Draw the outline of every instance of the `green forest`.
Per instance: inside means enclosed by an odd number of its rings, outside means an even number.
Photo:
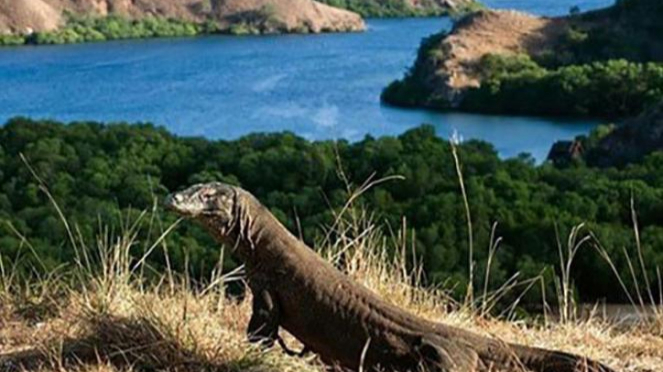
[[[426,284],[464,288],[468,275],[468,227],[450,142],[437,136],[433,127],[424,125],[397,136],[367,137],[357,142],[309,141],[291,133],[251,134],[233,141],[178,137],[150,124],[105,124],[90,122],[64,123],[15,118],[0,128],[0,250],[4,264],[14,262],[27,273],[36,265],[52,269],[73,261],[75,255],[58,213],[21,157],[21,153],[61,207],[63,214],[87,241],[93,241],[106,224],[117,228],[141,211],[159,207],[162,196],[194,183],[218,180],[240,185],[253,193],[294,232],[300,231],[308,243],[318,242],[323,229],[333,222],[332,211],[343,206],[348,197],[346,185],[339,175],[339,168],[356,186],[373,176],[401,175],[405,178],[381,184],[364,194],[359,201],[386,230],[399,228],[403,216],[416,232],[416,252],[412,255],[424,265]],[[580,234],[596,236],[579,251],[572,272],[579,295],[583,300],[605,299],[623,302],[626,298],[610,267],[594,248],[599,244],[606,250],[629,288],[634,284],[626,255],[638,263],[633,210],[636,214],[639,237],[651,284],[656,284],[657,270],[663,263],[663,153],[653,153],[637,164],[620,169],[595,169],[578,162],[559,169],[548,163],[537,166],[529,154],[502,160],[491,144],[468,140],[457,147],[470,207],[478,283],[483,283],[492,226],[503,241],[491,265],[490,288],[497,288],[516,272],[526,279],[544,273],[549,291],[553,288],[552,274],[559,264],[558,244],[565,246],[573,226],[586,223]],[[219,258],[219,247],[196,225],[183,222],[168,238],[170,264],[178,270],[188,269],[196,279],[207,277]],[[157,268],[167,263],[162,252],[154,251],[149,262]],[[525,300],[533,304],[540,300],[543,291],[535,285]],[[161,210],[158,223],[164,228],[177,218]],[[634,270],[640,286],[644,276],[636,265]],[[154,238],[161,231],[151,231],[143,239]],[[137,256],[145,247],[136,245]]]
[[[561,67],[554,70],[545,69],[525,55],[507,57],[495,55],[487,55],[482,60],[479,67],[482,78],[481,87],[468,90],[459,108],[473,112],[541,115],[623,117],[635,116],[663,99],[663,63],[638,63],[625,60],[613,60]]]

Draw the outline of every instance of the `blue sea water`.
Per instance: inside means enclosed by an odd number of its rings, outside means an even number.
[[[194,38],[139,40],[72,45],[8,48],[0,49],[0,123],[16,115],[62,120],[129,121],[147,121],[164,126],[178,135],[230,139],[255,131],[291,131],[311,139],[344,138],[357,141],[367,135],[397,134],[423,123],[433,124],[445,138],[456,132],[463,138],[477,138],[492,142],[502,156],[508,157],[527,152],[542,160],[554,141],[587,132],[598,123],[594,120],[581,120],[477,115],[400,109],[381,105],[379,98],[382,88],[391,81],[402,76],[413,61],[421,38],[452,26],[448,18],[367,20],[367,32],[350,34],[296,35],[251,37],[214,36]],[[486,0],[490,7],[517,9],[547,15],[565,14],[574,4],[585,10],[610,5],[611,0]]]

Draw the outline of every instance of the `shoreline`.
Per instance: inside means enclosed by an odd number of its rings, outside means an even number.
[[[255,35],[347,33],[362,32],[366,30],[365,20],[372,19],[444,18],[475,12],[486,7],[478,1],[464,0],[453,9],[438,5],[429,4],[424,8],[413,7],[403,0],[403,7],[397,9],[383,5],[378,8],[363,11],[354,4],[337,3],[333,0],[316,2],[316,11],[323,9],[329,12],[324,21],[307,19],[308,15],[303,15],[294,26],[292,20],[284,21],[287,17],[269,3],[256,10],[244,11],[255,15],[231,15],[224,17],[206,15],[186,18],[163,15],[149,15],[142,17],[130,17],[119,13],[102,15],[69,13],[65,12],[61,17],[66,20],[61,26],[51,30],[33,31],[31,27],[25,32],[10,31],[0,32],[0,47],[11,46],[64,44],[107,41],[111,40],[142,39],[170,37],[188,37],[220,34],[225,35]],[[110,31],[109,22],[113,28],[121,28],[119,35]],[[371,7],[379,4],[367,1]]]
[[[366,28],[362,20],[361,28],[327,29],[316,31],[309,28],[293,29],[284,29],[270,28],[264,25],[253,25],[240,23],[222,27],[219,23],[214,21],[198,22],[186,21],[160,17],[151,17],[135,20],[113,15],[105,17],[95,17],[75,18],[69,21],[64,27],[52,31],[38,32],[27,34],[0,34],[0,48],[7,47],[34,46],[91,43],[121,40],[135,40],[165,38],[176,38],[221,35],[239,36],[252,35],[326,34],[331,33],[352,33],[365,32]],[[108,24],[119,24],[121,28],[117,33],[111,33],[108,29]]]

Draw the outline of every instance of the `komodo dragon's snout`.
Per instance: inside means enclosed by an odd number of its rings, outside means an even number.
[[[194,185],[184,190],[170,194],[165,200],[165,207],[185,217],[203,220],[214,220],[220,226],[230,227],[235,221],[234,215],[235,206],[238,194],[238,190],[232,186],[218,182],[199,184]]]
[[[383,371],[416,371],[422,369],[435,372],[476,372],[529,370],[539,372],[614,372],[611,368],[583,357],[558,351],[539,349],[522,345],[508,344],[444,324],[430,322],[392,304],[342,273],[288,231],[257,199],[241,188],[216,182],[191,186],[185,190],[171,194],[165,201],[166,207],[184,217],[191,218],[202,224],[219,242],[233,246],[233,255],[245,265],[247,281],[253,295],[252,314],[247,331],[250,340],[270,346],[278,342],[287,350],[278,332],[284,328],[305,346],[303,353],[310,351],[317,353],[325,363],[350,370]]]

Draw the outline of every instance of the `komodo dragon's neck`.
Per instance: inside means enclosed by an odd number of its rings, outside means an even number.
[[[233,254],[248,266],[259,265],[264,268],[265,264],[270,262],[276,265],[280,260],[276,259],[288,253],[298,252],[305,255],[308,247],[294,236],[272,215],[270,211],[259,202],[250,194],[238,189],[234,205],[234,219],[228,229],[220,229],[214,221],[210,221],[206,225],[215,238],[233,249]]]

